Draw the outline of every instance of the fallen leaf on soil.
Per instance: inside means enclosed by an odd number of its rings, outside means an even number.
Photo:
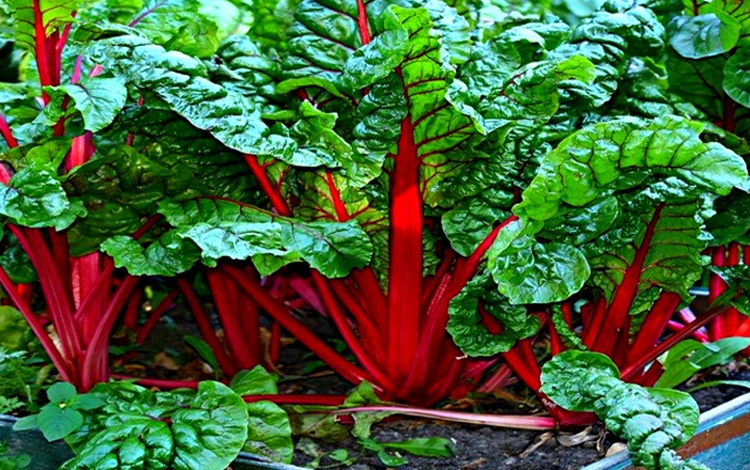
[[[155,355],[153,363],[154,367],[160,367],[168,370],[175,371],[180,369],[180,366],[171,358],[163,352],[160,352]]]
[[[486,459],[482,457],[479,458],[461,467],[461,470],[471,470],[480,467],[486,463]]]
[[[624,443],[615,443],[610,446],[605,455],[607,457],[608,457],[617,453],[623,451],[627,449],[627,445]]]
[[[546,432],[538,436],[534,442],[525,450],[518,456],[523,459],[530,455],[540,447],[550,440],[555,436],[554,432]]]
[[[599,433],[594,431],[593,427],[589,426],[582,431],[575,434],[563,433],[556,437],[559,444],[565,447],[571,447],[579,445],[586,442],[595,441],[599,438]]]

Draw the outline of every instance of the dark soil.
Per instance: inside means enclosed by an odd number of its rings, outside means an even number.
[[[576,470],[603,458],[608,450],[614,452],[625,448],[611,434],[607,434],[599,425],[579,431],[577,435],[570,433],[524,431],[408,418],[386,421],[373,425],[372,438],[379,442],[393,442],[420,437],[443,437],[455,443],[456,454],[451,458],[428,458],[403,454],[409,463],[397,468],[407,470],[440,469],[463,470]],[[129,370],[134,375],[159,376],[165,378],[210,379],[212,374],[199,366],[202,362],[184,343],[181,336],[188,334],[199,335],[194,331],[186,331],[185,326],[188,322],[177,321],[160,324],[138,358],[143,370]],[[282,376],[279,386],[281,393],[346,394],[353,386],[336,376],[297,342],[282,349],[280,372]],[[373,452],[365,450],[351,438],[334,444],[315,442],[319,454],[345,448],[356,461],[342,465],[326,456],[322,458],[319,468],[365,470],[388,469]],[[697,391],[693,393],[702,413],[749,391],[740,387],[718,386]],[[736,364],[728,368],[716,368],[698,375],[681,389],[685,389],[698,383],[723,379],[750,380],[750,366]],[[527,414],[530,410],[518,403],[491,398],[488,402],[480,400],[472,405],[484,413]],[[316,315],[303,319],[316,334],[334,344],[337,339],[325,320]],[[298,450],[294,463],[303,467],[313,458]],[[161,357],[155,359],[143,351],[166,351],[176,364]],[[520,396],[521,401],[534,400],[528,396]],[[519,387],[516,392],[523,395],[523,389]]]
[[[410,463],[398,468],[406,470],[438,469],[465,470],[575,470],[601,459],[610,447],[613,452],[625,448],[610,435],[604,435],[601,428],[595,427],[583,431],[579,436],[584,442],[571,447],[568,443],[576,438],[567,433],[544,433],[412,419],[404,419],[376,424],[373,428],[373,438],[384,443],[419,437],[444,437],[455,443],[456,455],[452,458],[428,458],[406,455]],[[351,468],[355,470],[387,469],[372,453],[365,452],[351,439],[335,445],[320,445],[326,452],[338,448],[347,448],[352,456],[364,453],[353,466],[337,466],[332,460],[324,458],[322,464],[328,468]],[[703,412],[748,392],[744,387],[717,386],[697,391],[692,394]],[[731,379],[736,380],[750,380],[750,372],[745,365],[743,370],[737,370],[728,375],[719,369],[700,377],[705,380]],[[296,455],[295,463],[302,466],[311,459],[304,455]]]

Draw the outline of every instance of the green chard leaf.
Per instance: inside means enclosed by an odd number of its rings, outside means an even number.
[[[44,111],[48,118],[48,124],[55,124],[65,113],[62,108],[63,98],[67,96],[72,104],[71,108],[80,112],[84,122],[84,129],[93,132],[98,132],[110,125],[124,107],[127,99],[127,91],[124,80],[120,78],[84,77],[79,83],[62,85],[55,87],[48,87],[47,91],[52,99],[51,104],[46,107]]]
[[[676,117],[667,117],[650,122],[624,118],[587,127],[564,140],[544,161],[537,176],[523,194],[523,201],[513,209],[519,215],[541,220],[549,219],[557,214],[562,202],[575,206],[583,206],[593,201],[609,188],[623,189],[639,184],[648,173],[665,176],[675,176],[699,188],[719,194],[728,194],[734,186],[743,186],[748,173],[745,164],[735,153],[716,143],[702,143],[699,137],[704,126]],[[634,179],[625,178],[629,173],[636,175],[637,171],[642,173]]]
[[[688,393],[665,389],[649,389],[620,381],[619,371],[612,361],[602,354],[579,351],[567,351],[557,355],[543,366],[541,391],[562,407],[572,411],[595,412],[612,432],[627,440],[633,464],[651,469],[666,468],[684,468],[698,470],[707,470],[704,465],[693,461],[683,462],[674,450],[686,442],[697,429],[699,414],[698,406]]]
[[[719,55],[729,51],[736,46],[740,36],[740,23],[730,16],[718,11],[708,14],[691,17],[677,17],[669,24],[670,40],[670,45],[683,57],[690,59],[699,59]]]
[[[182,52],[195,57],[204,58],[211,57],[218,48],[220,40],[218,35],[219,29],[213,18],[207,15],[204,6],[207,2],[199,0],[145,0],[141,9],[134,16],[130,24],[135,27],[139,33],[147,37],[156,44],[163,46],[168,49]],[[195,19],[200,16],[200,20]]]
[[[559,243],[540,243],[530,236],[517,238],[511,246],[499,254],[495,250],[489,254],[488,267],[501,293],[507,296],[511,304],[537,304],[557,302],[565,299],[580,290],[588,279],[591,272],[588,262],[581,250],[571,245]]]
[[[529,336],[538,331],[540,324],[537,316],[528,314],[525,307],[510,304],[507,299],[499,293],[488,272],[484,270],[474,277],[450,303],[447,329],[457,346],[469,356],[492,356],[498,353],[508,351],[518,340]]]
[[[64,186],[71,200],[87,208],[87,216],[77,221],[71,228],[71,251],[76,254],[84,254],[97,250],[103,241],[114,236],[129,237],[140,228],[147,218],[155,213],[159,202],[166,198],[186,198],[196,196],[201,188],[185,164],[156,161],[128,146],[115,146],[106,154],[93,159],[73,169],[66,178]],[[120,255],[141,257],[137,271],[150,272],[144,263],[143,254],[137,255],[140,251],[120,238],[118,242],[110,242],[112,247],[118,244],[123,250]],[[161,241],[163,251],[168,246],[172,247],[173,257],[176,239]],[[187,256],[191,251],[188,245],[182,244],[180,248]],[[153,251],[145,257],[152,257]]]
[[[130,237],[121,235],[110,238],[102,243],[101,250],[112,257],[117,267],[125,267],[132,276],[169,276],[189,270],[200,258],[201,252],[191,240],[182,238],[174,231],[169,231],[144,248],[139,242]]]
[[[723,85],[723,89],[730,98],[741,105],[746,107],[750,107],[750,79],[747,77],[750,76],[750,47],[743,47],[727,61],[724,71],[725,77]]]
[[[224,385],[216,382],[204,381],[199,384],[197,391],[188,393],[172,392],[156,394],[135,385],[126,383],[99,384],[90,393],[105,403],[102,409],[86,413],[84,426],[68,440],[77,455],[61,468],[69,470],[135,468],[147,466],[156,470],[188,470],[192,469],[223,470],[236,458],[247,437],[247,407],[242,398]]]
[[[12,16],[16,41],[24,47],[35,53],[35,25],[37,25],[37,18],[41,19],[39,27],[43,28],[47,36],[56,31],[60,31],[64,26],[74,21],[73,13],[78,10],[83,2],[82,0],[40,0],[36,3],[32,0],[4,0]]]
[[[154,93],[197,128],[207,130],[225,145],[241,152],[253,154],[262,154],[261,139],[269,130],[260,118],[260,113],[250,101],[236,92],[211,82],[208,78],[208,71],[203,62],[176,51],[170,51],[139,36],[120,36],[95,42],[87,52],[93,61],[128,81],[134,87]]]
[[[697,200],[656,206],[659,201],[645,201],[641,204],[634,204],[627,208],[618,223],[632,225],[634,220],[640,220],[638,233],[629,243],[618,246],[590,259],[593,274],[592,282],[603,290],[609,300],[622,281],[625,273],[632,265],[638,251],[647,250],[640,273],[637,294],[643,301],[635,304],[648,304],[647,299],[654,299],[660,291],[675,292],[686,300],[691,298],[687,290],[701,277],[705,261],[701,254],[707,243],[702,235],[702,222],[697,214],[701,207]]]
[[[258,255],[272,255],[288,261],[304,260],[327,277],[343,277],[353,268],[367,266],[372,255],[372,246],[368,237],[356,221],[340,222],[303,222],[283,217],[257,208],[219,199],[200,198],[179,203],[173,202],[161,204],[160,211],[175,228],[180,237],[189,238],[201,248],[204,262],[212,266],[216,259],[226,256],[235,259],[245,259]]]
[[[86,216],[86,210],[80,201],[69,200],[56,173],[48,170],[36,170],[29,168],[23,168],[11,178],[9,186],[0,185],[0,214],[4,215],[17,224],[33,228],[52,227],[59,231],[69,227],[78,217]]]

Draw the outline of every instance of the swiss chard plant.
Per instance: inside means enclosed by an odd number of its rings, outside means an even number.
[[[141,239],[121,233],[105,241],[101,247],[132,274],[169,275],[189,270],[198,259],[209,268],[208,277],[228,337],[253,328],[261,312],[293,335],[350,382],[370,381],[385,399],[429,405],[481,380],[500,352],[512,370],[538,392],[540,368],[531,343],[547,334],[554,354],[568,348],[589,349],[611,355],[627,380],[653,385],[659,368],[645,369],[656,356],[715,317],[719,311],[709,311],[667,342],[660,339],[674,312],[691,298],[687,289],[702,275],[707,238],[704,226],[716,197],[746,187],[747,169],[729,141],[692,117],[694,108],[667,89],[667,71],[661,61],[668,48],[664,6],[612,1],[573,27],[549,15],[508,17],[465,5],[451,6],[438,2],[302,1],[287,10],[283,4],[256,4],[252,9],[255,20],[245,35],[226,38],[211,55],[175,48],[125,25],[78,28],[91,40],[81,53],[97,69],[125,84],[132,104],[112,124],[131,136],[131,158],[145,158],[186,178],[192,191],[164,197],[158,204],[159,223]],[[292,314],[301,301],[331,319],[357,360],[351,363],[315,335]],[[488,378],[494,384],[507,373],[507,366]]]
[[[747,36],[750,31],[750,6],[743,2],[716,0],[709,2],[693,2],[678,9],[668,22],[669,46],[666,67],[668,73],[670,90],[694,106],[693,116],[714,126],[712,133],[742,155],[747,155],[748,119],[750,100],[745,72],[750,66],[750,53]],[[738,280],[747,278],[747,266],[750,261],[750,250],[747,246],[748,219],[746,211],[747,193],[739,188],[716,203],[716,214],[707,222],[712,238],[709,249],[713,270],[708,281],[708,301],[715,302],[732,286],[727,296],[734,297],[738,291]],[[696,339],[714,341],[726,337],[750,335],[750,320],[746,317],[748,311],[736,305],[729,307],[703,329],[696,332]],[[669,327],[678,330],[693,319],[690,311],[684,311],[681,318],[675,318]]]
[[[124,77],[110,75],[101,67],[90,64],[83,50],[95,33],[115,28],[121,22],[157,43],[202,56],[213,53],[221,39],[245,23],[241,12],[227,1],[223,14],[196,1],[138,1],[116,6],[109,3],[65,0],[9,0],[1,2],[4,40],[18,59],[9,63],[11,82],[2,84],[2,108],[0,112],[0,134],[3,138],[0,176],[4,230],[0,283],[13,305],[22,313],[63,379],[84,391],[109,377],[108,355],[109,335],[124,308],[126,326],[136,326],[140,305],[139,277],[116,271],[111,259],[99,251],[99,243],[114,234],[126,233],[138,239],[158,221],[154,215],[157,201],[167,195],[190,193],[191,178],[180,177],[180,171],[154,162],[131,148],[134,136],[109,126],[127,105],[137,106],[145,97],[129,96]],[[175,297],[167,297],[139,332],[143,337]],[[205,21],[197,21],[198,11],[205,13]]]

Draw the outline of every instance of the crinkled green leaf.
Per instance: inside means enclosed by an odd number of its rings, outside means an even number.
[[[250,3],[251,12],[255,21],[250,25],[249,35],[264,48],[270,48],[283,50],[286,46],[287,35],[287,31],[293,20],[294,8],[288,0],[258,0]]]
[[[217,53],[220,61],[214,60],[212,64],[217,64],[217,69],[212,75],[212,79],[219,82],[226,88],[237,92],[261,106],[261,110],[265,114],[279,110],[279,105],[275,88],[281,75],[279,64],[272,55],[263,53],[257,41],[246,36],[233,35],[222,42]]]
[[[106,470],[143,468],[147,461],[153,470],[164,470],[177,467],[170,467],[171,458],[175,451],[169,426],[164,422],[145,417],[124,417],[121,424],[114,424],[105,431],[92,438],[78,455],[64,464],[61,468],[67,470],[92,470],[97,469]]]
[[[115,146],[105,155],[96,157],[72,170],[67,177],[64,186],[72,201],[83,204],[87,209],[87,216],[77,221],[71,228],[71,251],[78,255],[98,250],[101,242],[112,236],[122,236],[129,237],[138,230],[148,217],[154,215],[158,202],[166,198],[187,198],[197,195],[202,188],[193,176],[189,168],[180,162],[164,162],[156,160],[127,146]],[[190,257],[189,246],[170,245],[173,255],[180,252]],[[140,265],[139,270],[161,269],[155,266]],[[175,241],[164,240],[165,247]],[[129,244],[130,249],[136,249],[135,245]]]
[[[261,120],[259,111],[244,97],[210,81],[207,77],[207,67],[198,60],[176,51],[168,51],[144,38],[133,36],[120,36],[95,42],[87,51],[93,61],[124,78],[135,87],[152,92],[169,104],[171,108],[200,129],[207,130],[228,147],[242,152],[254,154],[261,153],[261,139],[269,130]]]
[[[200,259],[200,250],[192,241],[182,238],[174,231],[169,231],[144,247],[137,241],[130,237],[122,235],[110,238],[102,243],[101,250],[113,257],[116,267],[125,267],[132,276],[170,276],[187,271]]]
[[[699,410],[694,400],[687,393],[665,389],[649,389],[620,381],[618,369],[611,360],[602,354],[578,351],[566,351],[554,357],[542,367],[542,392],[561,406],[572,411],[594,411],[612,432],[628,441],[628,447],[634,464],[652,469],[669,468],[708,469],[701,464],[694,462],[682,462],[674,450],[683,444],[697,429]]]
[[[538,317],[529,315],[524,307],[510,304],[497,290],[496,286],[491,282],[489,274],[485,271],[474,277],[450,303],[447,330],[451,335],[455,344],[468,356],[493,356],[498,353],[508,351],[518,340],[534,334],[540,327]],[[502,325],[502,332],[494,331],[489,328],[483,315],[489,315],[495,321]]]
[[[699,208],[697,201],[667,204],[658,209],[655,203],[639,205],[628,210],[619,223],[632,224],[634,220],[638,220],[638,233],[631,242],[608,250],[600,255],[594,256],[589,260],[593,271],[592,282],[603,290],[609,299],[623,280],[625,271],[631,267],[639,250],[647,250],[638,281],[637,296],[644,298],[654,298],[661,290],[676,293],[686,299],[691,298],[687,290],[701,277],[705,261],[700,253],[707,247],[701,231],[702,222],[697,215]],[[652,227],[650,243],[645,247],[644,240],[650,224]]]
[[[53,168],[58,168],[62,163],[70,150],[71,144],[71,139],[65,138],[56,138],[49,141],[22,146],[10,149],[3,155],[3,159],[11,164],[16,171],[26,168],[30,168],[34,170],[46,170],[51,172]]]
[[[511,194],[493,194],[488,190],[487,193],[478,197],[464,199],[451,210],[444,214],[442,221],[442,229],[451,242],[452,248],[462,256],[469,256],[484,238],[488,236],[496,222],[507,219],[510,215],[510,208],[514,202]]]
[[[561,201],[576,206],[583,206],[596,199],[607,187],[622,189],[628,185],[636,184],[639,180],[628,181],[623,179],[628,173],[645,170],[655,174],[678,177],[693,185],[720,194],[728,194],[734,186],[744,185],[747,169],[743,161],[734,153],[717,143],[702,143],[699,137],[703,129],[702,125],[674,117],[667,117],[649,123],[631,119],[620,119],[591,126],[577,132],[563,141],[555,150],[546,157],[538,174],[530,186],[524,191],[523,200],[515,209],[516,214],[542,220],[549,219],[558,213]]]
[[[29,168],[23,168],[11,178],[9,186],[0,185],[0,214],[8,217],[15,223],[33,228],[52,227],[58,230],[63,230],[72,224],[77,218],[86,215],[86,209],[79,201],[69,200],[59,179],[48,170],[33,170]]]
[[[574,246],[560,243],[539,243],[528,237],[517,239],[504,253],[490,255],[488,267],[501,293],[508,297],[510,304],[547,303],[557,302],[567,298],[580,290],[588,279],[591,271],[588,263],[582,252]]]
[[[670,34],[670,44],[681,57],[692,59],[698,59],[715,56],[729,51],[736,46],[740,36],[740,23],[730,16],[718,11],[717,12],[691,17],[677,17],[669,24]]]
[[[356,166],[347,171],[347,176],[356,184],[365,184],[379,175],[387,154],[396,152],[396,146],[401,130],[401,124],[407,113],[406,105],[403,99],[403,85],[396,74],[392,74],[388,78],[373,86],[367,96],[363,98],[357,110],[358,121],[353,130],[353,134],[356,140],[353,145],[356,150],[356,154],[361,156]]]
[[[115,130],[131,132],[138,137],[134,141],[133,148],[139,151],[138,155],[129,157],[135,160],[145,157],[152,162],[181,176],[180,180],[188,181],[188,176],[192,172],[191,182],[187,187],[203,193],[240,200],[247,200],[256,197],[257,182],[248,169],[247,163],[241,154],[226,147],[212,137],[209,133],[195,128],[177,114],[169,110],[151,108],[144,106],[126,109],[113,125]]]
[[[247,408],[242,398],[221,383],[204,381],[199,384],[197,391],[188,393],[170,392],[155,394],[133,384],[101,384],[90,392],[107,403],[104,408],[86,414],[85,427],[72,439],[76,456],[62,468],[70,470],[141,468],[187,470],[196,469],[223,470],[236,458],[247,437]]]
[[[131,24],[138,22],[134,26],[140,34],[144,35],[155,43],[168,49],[182,52],[195,57],[211,57],[216,51],[219,45],[218,27],[213,18],[206,14],[202,0],[145,0],[140,10],[135,14]],[[229,12],[225,10],[223,15],[228,16]]]
[[[542,383],[542,391],[563,408],[573,411],[587,411],[592,408],[592,402],[610,390],[610,379],[618,379],[620,375],[618,368],[611,359],[604,355],[596,353],[577,351],[567,351],[555,356],[543,366],[541,379]]]
[[[556,217],[545,222],[545,226],[539,236],[568,243],[574,246],[580,246],[595,239],[611,227],[620,213],[620,205],[617,198],[608,195],[583,207],[564,207]]]
[[[414,6],[425,8],[428,12],[431,20],[433,23],[435,33],[439,35],[442,46],[442,53],[447,56],[452,64],[462,64],[469,60],[472,47],[472,28],[469,22],[458,10],[459,5],[451,4],[450,0],[446,2],[437,0],[430,0],[423,2],[414,2]]]
[[[372,253],[372,246],[366,234],[355,221],[343,222],[302,222],[278,216],[251,206],[245,206],[219,199],[197,199],[180,203],[163,203],[159,210],[175,228],[181,237],[189,238],[201,248],[205,262],[212,264],[219,258],[226,256],[235,259],[243,259],[262,254],[304,260],[327,277],[343,277],[356,267],[364,267],[369,263]]]
[[[389,75],[395,68],[401,64],[409,50],[409,34],[392,12],[386,11],[381,20],[384,24],[384,30],[366,45],[355,50],[348,58],[344,66],[343,72],[337,82],[342,89],[351,95],[362,89],[370,86]]]
[[[341,73],[350,54],[362,45],[358,23],[359,16],[357,3],[343,0],[335,0],[328,2],[321,2],[314,0],[304,0],[296,4],[292,12],[295,20],[288,32],[288,54],[285,58],[283,67],[288,77],[319,77],[334,83]]]
[[[49,92],[53,99],[53,104],[63,102],[59,95],[70,97],[71,107],[80,112],[84,122],[84,129],[93,132],[98,132],[110,125],[125,105],[127,97],[127,90],[123,79],[116,77],[112,78],[100,77],[85,77],[75,84],[66,84],[51,88]],[[45,113],[51,112],[49,106],[45,109]]]
[[[290,128],[290,134],[301,147],[290,159],[283,160],[293,166],[307,167],[326,166],[331,167],[343,165],[352,158],[352,150],[349,144],[333,130],[337,116],[333,114],[319,111],[306,100],[301,105],[299,111],[299,120]]]

